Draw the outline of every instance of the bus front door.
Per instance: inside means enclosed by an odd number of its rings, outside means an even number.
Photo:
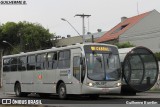
[[[73,54],[73,76],[72,81],[73,85],[72,90],[73,88],[72,93],[75,94],[81,94],[82,85],[81,80],[81,67],[80,62],[81,54]]]
[[[125,85],[122,86],[122,91],[125,92],[129,90],[131,91],[129,92],[141,92],[146,91],[152,88],[154,85],[156,83],[159,71],[158,64],[157,60],[152,52],[148,49],[144,47],[137,47],[133,49],[125,56],[125,58],[123,62],[122,72],[123,74],[123,78],[125,81]]]

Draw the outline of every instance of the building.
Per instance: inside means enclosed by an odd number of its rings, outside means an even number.
[[[119,43],[128,42],[137,46],[143,46],[147,47],[153,51],[156,52],[160,52],[160,14],[158,11],[154,10],[132,17],[128,18],[127,17],[123,17],[121,18],[121,22],[98,39],[97,40],[96,42],[105,43],[109,43],[113,44],[119,42]]]
[[[55,42],[55,46],[58,47],[70,45],[78,43],[83,43],[83,39],[82,36],[76,36],[72,37],[70,36],[65,37],[67,38],[63,37],[61,39],[57,39],[52,42]],[[93,40],[95,41],[100,37],[106,33],[106,31],[102,32],[99,28],[97,33],[94,33],[90,34],[92,33],[85,35],[84,34],[84,38],[85,42],[92,42],[92,34],[93,36]]]
[[[108,31],[103,31],[102,33],[101,29],[97,29],[98,32],[94,33],[90,34],[92,33],[90,33],[84,36],[85,42],[92,42],[93,41],[94,42],[107,32]]]

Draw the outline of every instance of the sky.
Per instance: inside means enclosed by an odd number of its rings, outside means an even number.
[[[97,32],[97,29],[102,29],[102,31],[107,31],[109,30],[120,22],[122,16],[130,17],[143,13],[154,10],[155,8],[159,13],[160,11],[160,0],[25,0],[27,3],[27,5],[0,5],[0,24],[5,23],[9,21],[12,22],[26,21],[34,23],[39,23],[51,32],[58,36],[62,36],[66,37],[68,35],[74,36],[78,35],[76,31],[65,21],[62,21],[61,18],[65,18],[81,35],[82,33],[82,18],[78,17],[73,17],[77,14],[83,14],[92,15],[88,18],[85,18],[85,31],[93,33]],[[0,2],[3,1],[8,1],[6,0],[0,0]],[[11,1],[13,0],[8,0]]]

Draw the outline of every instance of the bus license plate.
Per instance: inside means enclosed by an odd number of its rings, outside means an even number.
[[[105,92],[109,92],[109,89],[107,88],[103,88],[102,91]]]

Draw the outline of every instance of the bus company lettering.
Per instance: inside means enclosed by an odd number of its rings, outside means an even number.
[[[60,76],[68,76],[68,71],[60,71]]]
[[[15,99],[2,99],[2,104],[17,104],[15,105],[20,104],[20,105],[23,104],[23,105],[26,104],[37,104],[35,105],[40,104],[42,104],[42,101],[40,100],[29,100]]]
[[[28,100],[28,104],[42,104],[41,100]]]
[[[95,46],[91,46],[91,50],[94,51],[109,51],[109,48],[107,47],[98,46],[98,47]]]

